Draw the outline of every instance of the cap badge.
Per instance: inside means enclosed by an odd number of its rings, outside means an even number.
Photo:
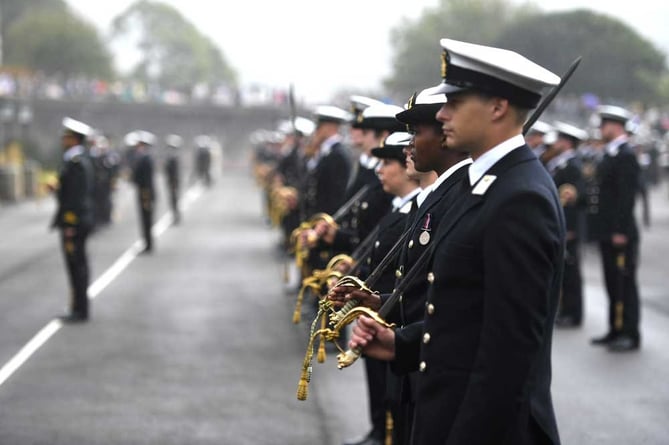
[[[449,56],[448,51],[444,50],[443,52],[442,50],[441,61],[441,75],[442,79],[445,79],[447,75],[448,66],[448,62]]]

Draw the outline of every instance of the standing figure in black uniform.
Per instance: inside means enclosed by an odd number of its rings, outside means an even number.
[[[411,269],[419,257],[430,247],[433,236],[445,214],[461,192],[458,186],[466,176],[468,167],[471,163],[468,153],[460,150],[454,150],[445,146],[441,123],[435,119],[436,113],[446,101],[445,94],[435,94],[435,88],[427,88],[409,99],[407,109],[397,114],[396,118],[408,127],[413,134],[410,146],[406,150],[406,154],[418,172],[425,174],[435,173],[437,177],[428,188],[420,192],[416,197],[416,208],[412,209],[405,228],[409,235],[400,252],[393,271],[395,278],[394,288],[402,281],[407,270]],[[417,372],[404,376],[389,375],[387,379],[387,389],[395,407],[393,435],[393,444],[402,445],[409,443],[415,400]],[[390,321],[402,327],[423,319],[428,284],[423,277],[428,273],[427,269],[419,277],[406,287]],[[367,294],[361,291],[355,291],[344,297],[344,301],[354,298],[371,308],[378,309],[379,305],[389,297],[389,293],[378,296]]]
[[[350,113],[338,107],[326,105],[317,107],[314,113],[316,128],[307,146],[305,158],[305,172],[300,185],[298,197],[301,221],[306,221],[316,214],[322,212],[333,215],[345,201],[345,193],[351,169],[351,161],[350,150],[343,142],[343,137],[340,132],[342,126],[350,123]],[[303,235],[305,244],[311,244],[311,248],[308,263],[310,269],[323,269],[332,255],[331,249],[324,246],[317,246],[309,242],[309,234],[305,231]]]
[[[539,159],[541,159],[547,147],[544,143],[544,137],[553,131],[553,128],[547,123],[538,119],[527,132],[525,136],[526,143]]]
[[[59,184],[57,192],[58,206],[51,226],[60,229],[62,250],[66,265],[71,292],[69,313],[59,318],[65,322],[85,322],[89,316],[88,286],[90,273],[86,250],[86,241],[94,223],[93,195],[94,189],[94,174],[93,167],[83,144],[91,129],[88,125],[70,118],[64,118],[63,123],[62,145],[64,152],[64,162],[59,175]]]
[[[97,135],[93,141],[90,151],[92,161],[95,173],[95,226],[100,227],[110,224],[112,220],[113,204],[112,196],[119,171],[120,160],[117,154],[111,150],[109,141],[105,136]]]
[[[154,246],[151,230],[153,222],[153,216],[155,200],[154,175],[154,162],[149,151],[150,147],[154,145],[155,137],[152,133],[145,131],[138,131],[136,134],[137,138],[134,155],[132,177],[137,189],[137,193],[141,222],[141,231],[144,241],[144,248],[141,253],[152,253]]]
[[[212,181],[211,174],[211,138],[206,135],[200,135],[195,138],[195,153],[196,157],[195,161],[197,178],[207,187],[211,186]]]
[[[638,263],[639,235],[634,213],[635,201],[638,191],[640,169],[635,153],[629,144],[625,124],[631,117],[631,113],[623,108],[606,105],[599,109],[601,135],[605,144],[605,153],[598,166],[596,175],[599,189],[599,208],[597,228],[605,282],[609,301],[608,324],[608,333],[591,341],[596,345],[606,345],[610,351],[628,351],[637,350],[640,346],[639,320],[640,316],[640,304],[637,286],[636,272]]]
[[[554,127],[556,131],[557,138],[545,155],[546,167],[553,178],[559,194],[565,217],[566,229],[566,243],[564,263],[564,270],[559,310],[556,320],[556,325],[560,327],[573,327],[580,326],[583,318],[583,287],[581,271],[580,251],[584,233],[584,222],[586,201],[585,194],[585,183],[583,178],[581,161],[577,151],[579,145],[587,139],[588,135],[586,131],[572,125],[562,122],[555,122]]]
[[[460,187],[460,197],[444,216],[438,228],[431,236],[432,254],[427,263],[429,272],[421,277],[429,283],[423,321],[397,330],[386,328],[367,317],[358,317],[349,346],[363,348],[363,353],[390,359],[396,372],[418,371],[415,409],[411,443],[418,445],[470,444],[521,445],[560,444],[551,397],[551,350],[553,326],[558,304],[564,251],[564,220],[555,183],[525,142],[522,131],[530,110],[538,105],[543,88],[559,85],[560,77],[512,51],[442,38],[442,91],[448,99],[437,114],[449,149],[468,150],[473,160]]]
[[[179,193],[181,170],[179,156],[179,148],[182,146],[183,140],[179,135],[173,134],[167,135],[165,141],[167,148],[167,154],[165,162],[165,171],[169,196],[169,203],[173,218],[173,223],[178,224],[181,220],[181,214],[179,210]]]

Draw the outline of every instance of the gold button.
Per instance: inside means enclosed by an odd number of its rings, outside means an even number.
[[[412,240],[410,240],[408,244],[408,248],[412,248],[414,244],[414,241]]]
[[[427,313],[430,315],[434,314],[435,310],[435,308],[433,304],[428,304],[427,307]]]
[[[427,366],[425,361],[421,361],[419,365],[419,370],[420,372],[424,372],[425,371]]]
[[[423,338],[423,343],[425,344],[429,343],[430,339],[431,338],[429,333],[424,333]]]
[[[396,278],[400,278],[402,277],[402,273],[401,270],[397,269],[395,272],[395,274]]]
[[[364,202],[361,204],[361,208],[364,210],[366,210],[367,209],[369,205],[368,202]]]
[[[403,297],[402,293],[399,297],[399,302],[402,303],[403,301]]]
[[[380,245],[380,241],[376,241],[375,244],[375,248],[378,248]]]
[[[435,276],[433,272],[429,272],[427,276],[427,280],[429,283],[433,283],[434,282]]]

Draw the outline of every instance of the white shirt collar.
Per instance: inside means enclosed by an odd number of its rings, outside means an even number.
[[[628,135],[622,134],[610,142],[606,146],[606,153],[611,156],[615,156],[618,154],[620,145],[628,141]]]
[[[486,152],[473,162],[468,171],[469,175],[470,185],[474,185],[486,172],[502,158],[515,149],[525,145],[525,140],[522,134],[519,134],[499,144]]]
[[[69,161],[74,157],[78,155],[83,154],[85,151],[83,146],[79,145],[75,145],[64,152],[63,157],[64,161],[68,162]]]
[[[403,197],[397,197],[399,196],[394,197],[392,201],[393,211],[401,210],[408,202],[412,200],[412,198],[420,193],[422,189],[419,187],[414,188],[410,193]]]
[[[420,207],[423,203],[429,194],[432,190],[432,185],[434,184],[432,184],[423,189],[422,189],[416,198],[417,206]]]

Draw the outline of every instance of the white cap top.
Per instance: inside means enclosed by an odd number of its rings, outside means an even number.
[[[155,143],[156,138],[154,134],[150,132],[142,130],[136,132],[137,134],[137,142],[142,143],[148,145],[154,145]]]
[[[351,95],[350,98],[352,111],[354,112],[358,111],[363,110],[372,105],[378,104],[382,104],[383,102],[379,100],[364,96],[358,95]]]
[[[597,111],[600,119],[604,119],[613,120],[625,123],[632,118],[632,113],[626,109],[618,106],[610,105],[603,105],[598,107]]]
[[[183,139],[181,136],[174,134],[170,134],[165,137],[165,142],[167,146],[177,148],[181,147],[182,143],[183,143]]]
[[[315,123],[311,120],[303,117],[297,116],[294,122],[294,129],[293,124],[290,120],[282,120],[279,124],[277,130],[285,135],[290,134],[295,130],[299,131],[302,135],[306,136],[310,136],[315,129]]]
[[[550,145],[554,144],[557,140],[558,133],[554,130],[551,130],[543,136],[542,141],[544,145]]]
[[[540,99],[543,88],[559,85],[560,77],[516,52],[499,48],[474,44],[450,39],[441,39],[440,44],[443,50],[442,59],[442,77],[444,82],[441,87],[441,92],[448,94],[470,88],[498,94],[517,104],[531,108],[537,105]]]
[[[565,135],[576,139],[580,141],[584,141],[588,139],[588,133],[584,130],[573,125],[563,122],[557,121],[553,124],[558,135]]]
[[[537,120],[532,126],[529,130],[528,133],[530,133],[534,132],[542,134],[546,134],[552,131],[553,127],[549,124],[543,121],[539,120]]]
[[[413,137],[413,135],[407,132],[395,132],[388,135],[384,141],[384,146],[409,146]]]
[[[338,107],[330,105],[322,105],[315,108],[314,115],[318,121],[331,121],[341,123],[346,123],[350,121],[352,117],[351,113]]]
[[[372,105],[363,110],[362,115],[362,119],[385,118],[392,118],[394,119],[397,114],[403,111],[403,108],[396,105],[382,103],[378,104]]]
[[[88,125],[82,122],[69,117],[64,117],[62,123],[63,127],[72,132],[80,135],[87,136],[92,133],[93,129]]]
[[[124,136],[123,141],[124,141],[124,145],[128,147],[133,147],[139,142],[139,138],[138,131],[132,131]]]
[[[426,88],[416,95],[414,105],[431,104],[443,104],[447,102],[447,98],[445,94],[440,92],[440,86],[436,86],[434,87]],[[408,109],[408,103],[407,106]]]
[[[208,147],[212,144],[211,138],[207,135],[199,135],[194,138],[194,143],[196,147]]]

